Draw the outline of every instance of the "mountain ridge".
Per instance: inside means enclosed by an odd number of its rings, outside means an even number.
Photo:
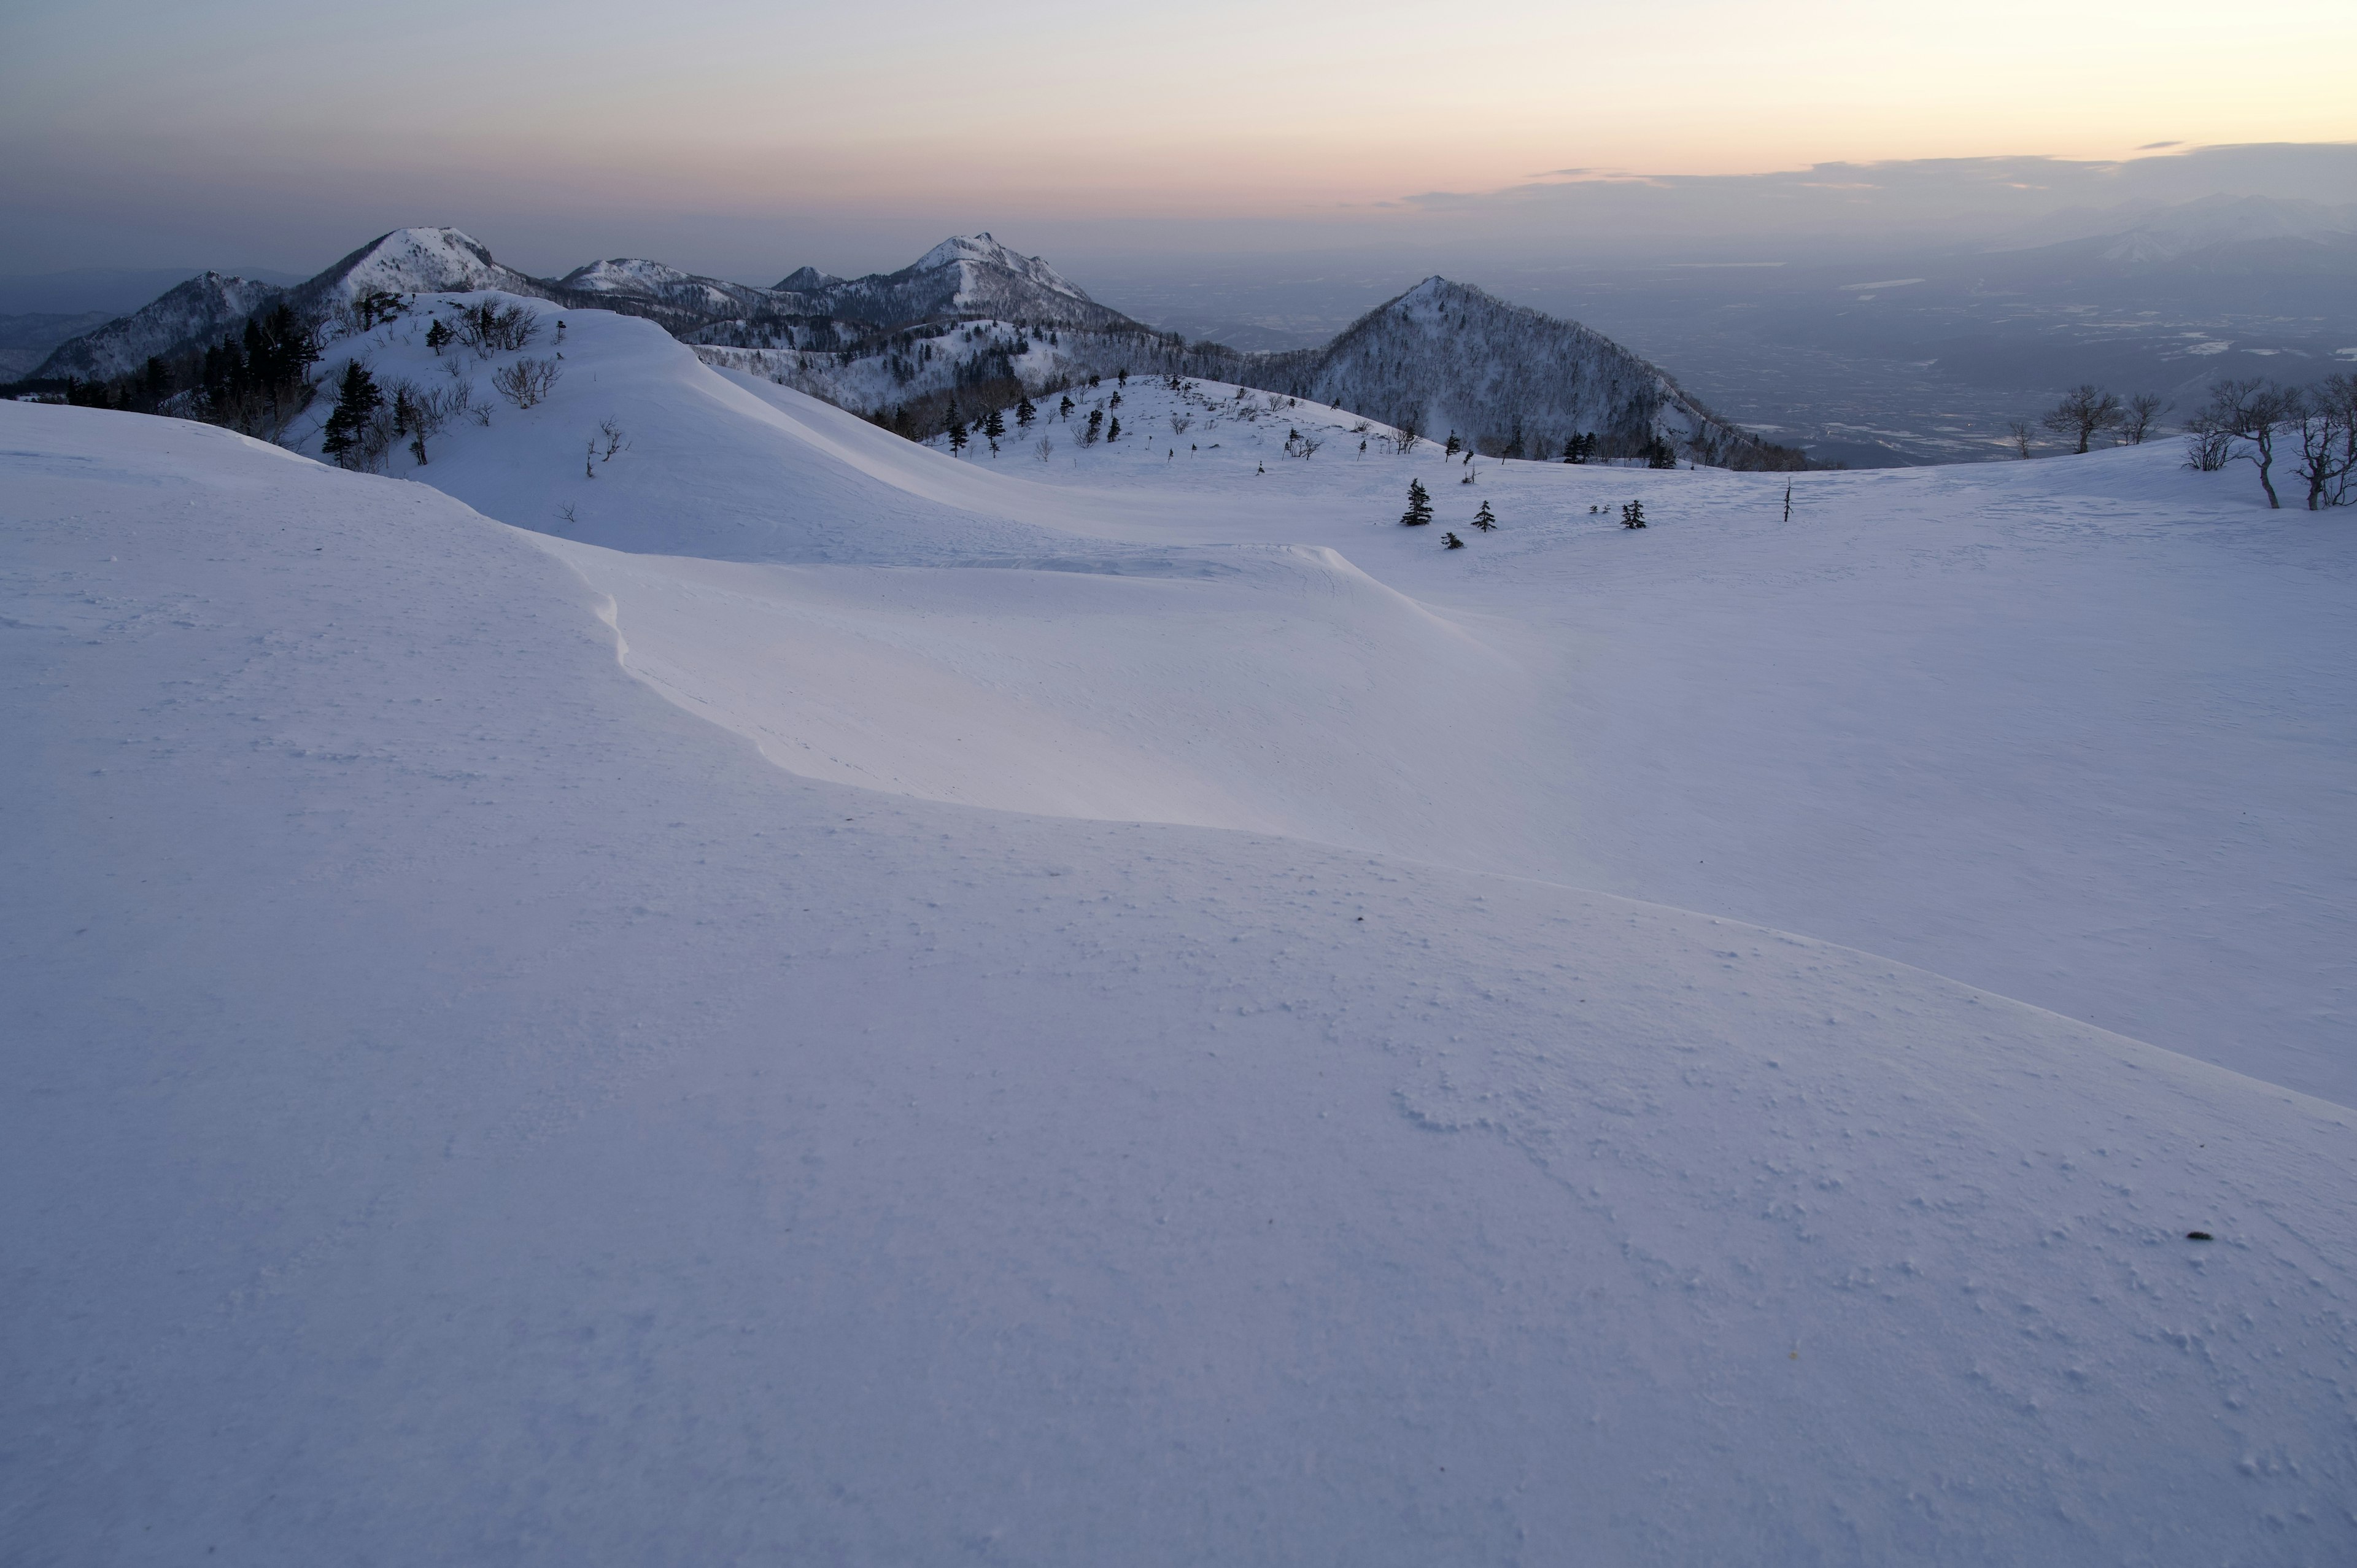
[[[494,291],[646,317],[700,349],[761,350],[760,373],[873,417],[906,411],[909,400],[996,382],[1007,403],[1056,380],[1132,371],[1214,379],[1329,403],[1421,435],[1450,430],[1492,456],[1555,456],[1573,437],[1596,436],[1605,457],[1675,452],[1711,466],[1802,467],[1799,453],[1771,446],[1695,401],[1667,372],[1592,329],[1503,302],[1478,288],[1434,276],[1363,317],[1322,349],[1254,354],[1162,332],[1096,300],[1041,258],[1014,250],[986,231],[945,239],[902,269],[841,279],[803,265],[769,289],[697,274],[642,257],[597,260],[552,280],[501,264],[486,245],[455,227],[390,230],[291,289],[205,274],[128,317],[58,347],[35,376],[102,381],[206,348],[252,313],[283,302],[339,336],[363,325],[382,296]],[[1053,368],[1026,380],[1014,371],[1011,346],[1043,332],[1057,348]],[[980,328],[1011,328],[1013,343]]]

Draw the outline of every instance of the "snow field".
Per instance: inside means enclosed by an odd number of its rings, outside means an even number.
[[[9,1448],[0,1519],[24,1561],[704,1563],[746,1560],[1893,1562],[2337,1561],[2355,1540],[2349,1112],[1900,964],[1740,921],[1286,836],[993,811],[791,775],[650,687],[627,591],[609,603],[545,548],[417,485],[332,473],[212,429],[78,410],[2,406],[8,711],[5,1027],[20,1090],[0,1104],[12,1293],[0,1378]],[[898,600],[826,570],[747,567],[801,616],[924,622],[938,569]],[[1348,579],[1314,554],[1262,553],[1276,585]],[[1017,603],[1088,573],[970,572]],[[651,643],[694,649],[651,613]]]
[[[1043,465],[1017,441],[952,459],[760,379],[710,371],[649,323],[585,312],[568,317],[566,375],[546,405],[452,429],[422,470],[396,453],[394,471],[570,544],[553,547],[615,599],[634,669],[805,775],[1000,809],[1243,828],[1609,891],[1848,942],[2342,1103],[2357,1102],[2349,1018],[2357,975],[2357,673],[2349,538],[2335,520],[2262,512],[2244,475],[2190,475],[2169,444],[2044,463],[1795,478],[1788,527],[1785,476],[1449,460],[1429,441],[1402,458],[1354,415],[1202,382],[1178,395],[1146,379],[1078,392]],[[415,322],[382,330],[366,349],[387,374],[437,375]],[[1082,448],[1071,427],[1120,389],[1125,440]],[[583,478],[581,444],[609,415],[631,433],[630,448]],[[1396,527],[1412,476],[1434,496],[1433,528]],[[1656,526],[1631,534],[1614,518],[1641,498]],[[1292,431],[1324,438],[1307,460],[1283,452]],[[1502,522],[1486,536],[1465,526],[1484,499]]]

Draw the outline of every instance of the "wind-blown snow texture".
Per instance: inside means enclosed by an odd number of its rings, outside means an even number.
[[[1359,458],[1331,410],[1130,389],[1124,444],[950,459],[772,386],[713,373],[647,322],[574,312],[550,401],[454,431],[401,479],[342,474],[211,428],[79,410],[0,404],[0,646],[7,649],[0,1015],[19,1090],[0,1103],[10,1310],[0,1323],[0,1538],[26,1563],[1429,1562],[2341,1562],[2357,1547],[2351,1112],[1931,972],[1724,912],[1854,908],[1867,937],[1986,971],[2043,950],[2048,979],[2128,996],[2224,930],[2290,999],[2232,1046],[2255,1062],[2341,1064],[2287,1047],[2347,950],[2345,538],[2138,452],[1960,475],[1806,476],[1797,525],[1772,521],[1781,478],[1485,465],[1460,489],[1434,456]],[[1414,472],[1456,528],[1481,496],[1504,524],[1458,553],[1388,521]],[[361,340],[382,376],[430,370],[413,319]],[[1580,865],[1710,909],[1696,913],[1566,886]],[[2216,972],[2164,988],[2164,1010],[2224,1017]],[[579,442],[605,416],[633,439],[586,479]],[[1630,534],[1587,510],[1634,494],[1659,522]]]

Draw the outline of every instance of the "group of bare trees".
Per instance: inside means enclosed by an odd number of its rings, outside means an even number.
[[[2188,424],[2188,458],[2192,467],[2214,472],[2237,460],[2253,463],[2271,509],[2282,506],[2274,471],[2279,460],[2287,463],[2303,489],[2307,509],[2314,510],[2357,502],[2357,373],[2342,372],[2305,387],[2290,387],[2255,379],[2225,381],[2213,387],[2212,402]]]
[[[2166,404],[2159,395],[2142,392],[2125,399],[2116,393],[2090,383],[2073,389],[2039,419],[2039,425],[2072,445],[2074,455],[2090,452],[2097,437],[2116,432],[2126,445],[2142,445]],[[2018,455],[2027,457],[2031,438],[2029,425],[2018,421],[2009,428]]]

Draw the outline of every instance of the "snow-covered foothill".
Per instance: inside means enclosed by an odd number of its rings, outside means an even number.
[[[0,1102],[0,1250],[12,1270],[0,1364],[0,1538],[27,1562],[2338,1562],[2357,1549],[2357,1198],[2345,1018],[2352,924],[2351,541],[2338,518],[2269,513],[2161,447],[1971,470],[1843,475],[1786,477],[1465,460],[1332,409],[1222,386],[1103,382],[1015,438],[952,456],[694,353],[635,319],[502,295],[549,318],[522,349],[426,349],[425,326],[484,296],[436,299],[329,353],[482,404],[377,475],[344,473],[210,427],[84,410],[0,404],[0,1023],[19,1090]],[[491,373],[562,353],[559,380],[529,408],[499,398]],[[1410,478],[1431,494],[1436,527],[1399,526]]]

